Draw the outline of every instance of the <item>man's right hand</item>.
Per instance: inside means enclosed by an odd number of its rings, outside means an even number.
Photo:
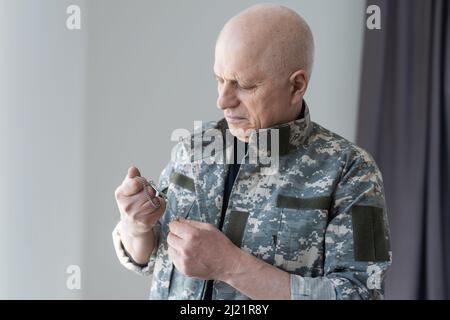
[[[137,263],[146,263],[150,255],[154,248],[154,242],[152,229],[162,215],[164,214],[166,206],[165,201],[162,197],[159,197],[160,207],[156,210],[153,204],[149,201],[142,184],[136,177],[140,177],[140,171],[135,167],[130,167],[126,176],[122,183],[115,191],[115,198],[120,212],[121,218],[119,226],[119,231],[123,245],[128,252]],[[146,186],[151,197],[155,197],[155,191],[151,186]]]

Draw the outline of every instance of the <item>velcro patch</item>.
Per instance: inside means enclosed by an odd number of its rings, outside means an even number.
[[[381,208],[370,206],[354,206],[352,209],[352,223],[353,229],[354,251],[355,261],[389,261],[389,243],[387,239],[387,235],[383,215],[383,209]]]
[[[170,182],[175,184],[181,187],[189,190],[193,192],[195,191],[194,182],[195,181],[191,178],[183,174],[176,172],[172,172],[170,176]]]
[[[244,233],[248,218],[249,214],[248,212],[238,211],[231,211],[229,221],[226,229],[224,233],[235,245],[239,247],[241,246]]]
[[[315,209],[328,210],[330,206],[331,202],[331,198],[329,197],[302,198],[287,196],[279,194],[277,198],[277,204],[276,202],[277,207],[283,208],[296,209]]]

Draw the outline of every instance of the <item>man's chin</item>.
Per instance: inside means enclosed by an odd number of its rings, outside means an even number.
[[[229,125],[229,129],[231,134],[236,137],[240,140],[246,142],[248,142],[249,137],[251,129],[247,128],[236,127],[232,125]]]

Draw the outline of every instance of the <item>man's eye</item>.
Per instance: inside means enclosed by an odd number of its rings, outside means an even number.
[[[253,86],[247,85],[237,84],[237,86],[239,89],[246,90],[251,90],[255,88],[257,86]]]

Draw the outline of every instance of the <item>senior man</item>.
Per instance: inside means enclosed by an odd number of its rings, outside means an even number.
[[[281,6],[265,4],[251,7],[227,21],[216,42],[214,71],[218,84],[218,106],[224,113],[224,119],[211,123],[203,129],[216,128],[226,137],[227,131],[247,145],[242,164],[219,163],[205,159],[186,161],[186,155],[190,155],[191,141],[205,132],[195,133],[177,144],[176,155],[162,172],[157,190],[165,190],[167,197],[155,197],[155,189],[146,185],[137,168],[131,167],[115,194],[122,218],[113,232],[115,249],[121,263],[129,269],[144,275],[153,275],[150,298],[155,299],[377,299],[383,297],[383,278],[391,260],[388,228],[381,175],[373,159],[361,148],[311,121],[308,107],[303,100],[311,76],[314,47],[312,33],[304,20],[292,10]],[[257,133],[276,129],[279,134],[278,161],[276,171],[266,175],[263,164],[248,164],[250,143]]]

